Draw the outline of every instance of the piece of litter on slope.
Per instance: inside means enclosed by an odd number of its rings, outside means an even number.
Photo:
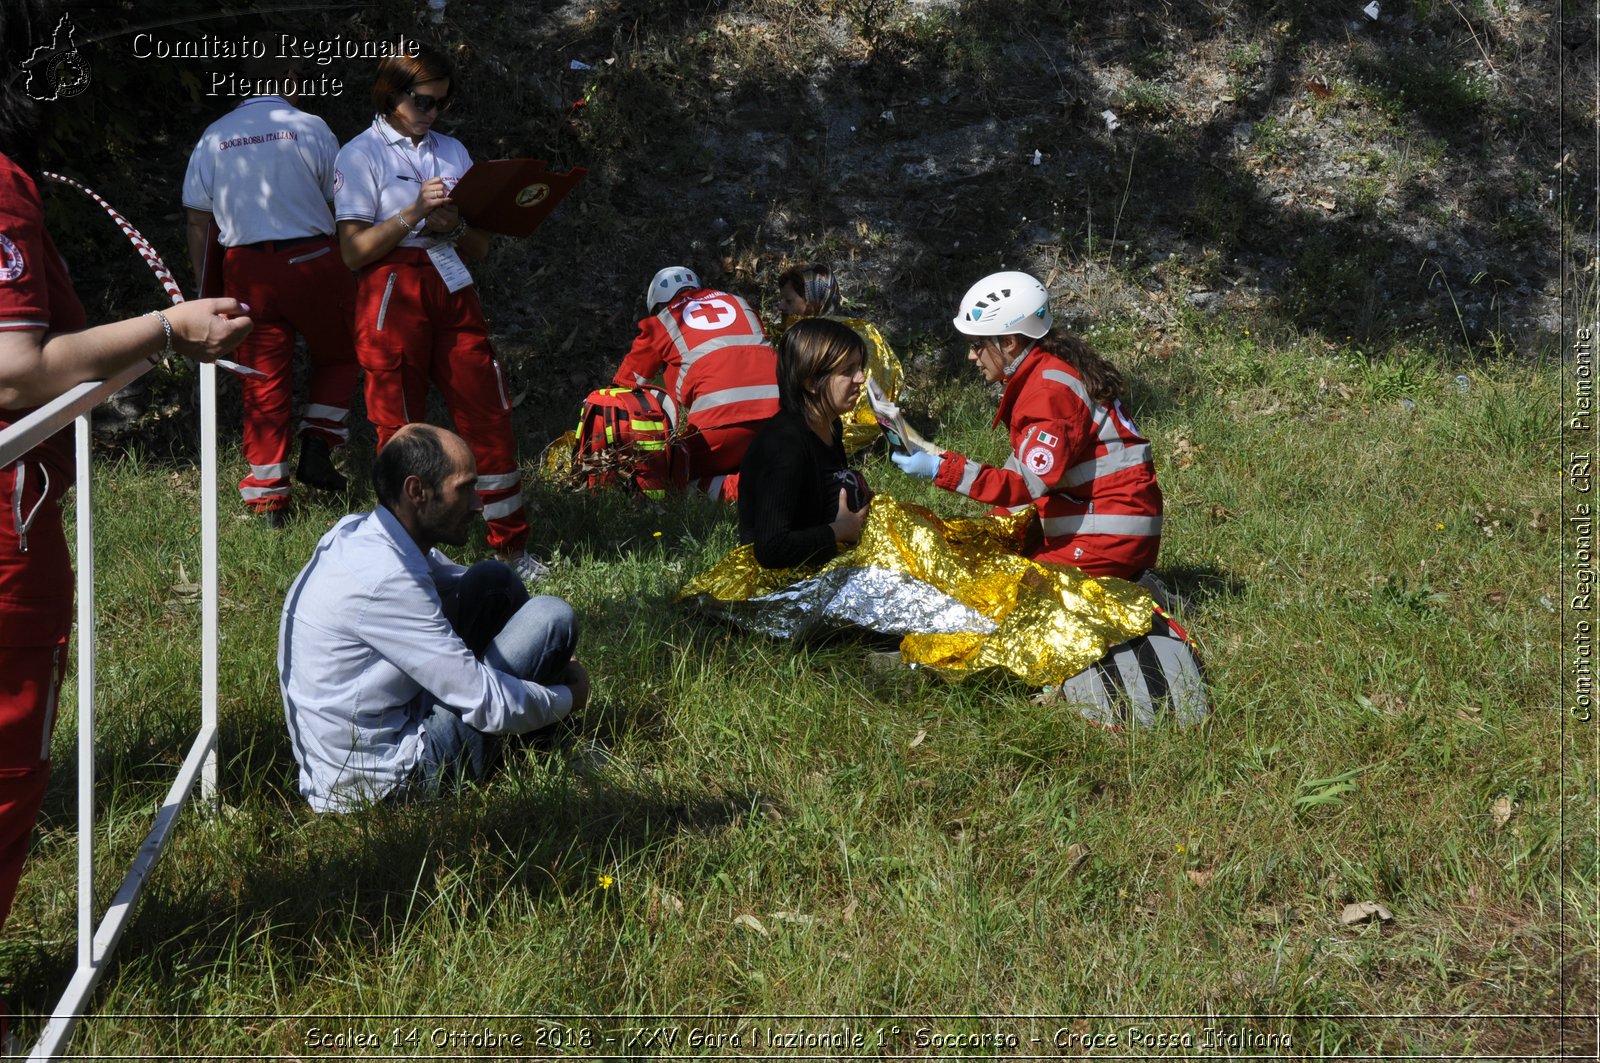
[[[1105,123],[1108,132],[1112,132],[1121,126],[1121,122],[1112,110],[1109,109],[1102,111],[1101,116]]]
[[[569,69],[574,70],[591,70],[594,68],[591,65],[576,59],[570,60]]]
[[[1362,9],[1364,14],[1371,20],[1375,21],[1379,18],[1380,10],[1380,5],[1378,0],[1373,0]]]
[[[1454,382],[1458,392],[1464,394],[1469,392],[1471,385],[1470,378],[1464,374],[1460,374],[1454,377]]]
[[[1042,161],[1042,154],[1040,150],[1036,149],[1033,154],[1031,162],[1031,165],[1036,166],[1040,166]]]

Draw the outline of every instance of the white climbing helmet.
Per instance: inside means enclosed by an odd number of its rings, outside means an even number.
[[[669,266],[658,271],[648,285],[646,295],[647,311],[654,312],[657,306],[669,302],[677,293],[685,288],[701,288],[700,280],[694,271],[684,266]]]
[[[1047,289],[1036,278],[1022,272],[1008,271],[989,275],[972,286],[962,298],[959,312],[953,323],[958,332],[973,336],[996,336],[1020,334],[1036,339],[1045,335],[1052,326]]]

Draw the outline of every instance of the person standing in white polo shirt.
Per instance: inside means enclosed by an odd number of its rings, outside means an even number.
[[[537,580],[546,569],[526,552],[529,528],[524,511],[510,400],[501,365],[489,338],[477,289],[464,262],[485,256],[490,235],[466,224],[449,193],[473,163],[461,142],[432,128],[452,102],[452,70],[444,56],[424,46],[413,56],[392,56],[379,61],[371,94],[375,113],[372,124],[339,152],[335,215],[345,264],[358,272],[356,338],[358,358],[364,370],[367,413],[376,430],[379,451],[403,425],[424,419],[430,383],[441,391],[457,431],[473,450],[491,549],[526,579]]]
[[[310,365],[307,402],[300,419],[301,454],[294,478],[313,487],[341,492],[348,484],[332,463],[329,452],[348,438],[346,423],[357,370],[352,331],[356,283],[333,242],[336,139],[323,119],[300,110],[285,96],[265,95],[245,98],[230,113],[207,128],[191,154],[183,187],[189,249],[198,283],[203,283],[213,218],[223,247],[222,292],[255,308],[256,328],[239,349],[237,361],[261,375],[243,374],[243,451],[250,470],[239,486],[243,501],[275,527],[283,523],[290,500],[289,459],[292,439],[293,369],[296,333],[306,338]],[[291,64],[268,58],[246,72],[280,77],[286,87],[296,84]]]

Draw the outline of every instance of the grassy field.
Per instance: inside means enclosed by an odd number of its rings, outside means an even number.
[[[1593,246],[1594,168],[1578,148],[1593,131],[1592,82],[1587,9],[1500,0],[1388,3],[1369,21],[1359,0],[1186,4],[862,0],[452,5],[442,27],[419,26],[415,2],[330,9],[324,31],[369,40],[405,30],[449,51],[462,82],[447,128],[481,158],[532,155],[592,172],[533,242],[502,241],[479,272],[487,315],[513,382],[528,468],[632,338],[638,288],[658,265],[687,260],[713,283],[768,300],[782,267],[823,258],[844,270],[848,303],[898,344],[916,385],[908,407],[936,441],[994,461],[1006,444],[945,323],[964,287],[993,268],[1028,268],[1131,378],[1133,416],[1154,442],[1168,509],[1161,568],[1203,649],[1216,712],[1201,729],[1106,733],[1002,675],[952,685],[865,664],[879,644],[844,638],[801,646],[749,636],[680,611],[674,592],[735,543],[733,513],[687,498],[650,510],[625,499],[529,490],[537,549],[558,562],[549,589],[577,605],[596,694],[581,723],[615,758],[598,776],[525,748],[487,786],[456,801],[319,819],[299,798],[273,664],[283,592],[345,502],[309,499],[282,533],[245,519],[230,494],[242,470],[234,439],[222,480],[222,811],[186,811],[73,1046],[84,1055],[306,1059],[491,1055],[984,1055],[1549,1056],[1595,1044],[1599,863],[1594,731],[1563,727],[1558,328],[1563,293]],[[166,373],[134,435],[145,451],[98,469],[101,900],[131,860],[198,722],[198,509],[185,376]],[[201,65],[130,59],[126,39],[149,18],[139,5],[102,5],[80,19],[96,73],[87,93],[60,111],[52,162],[106,194],[180,267],[179,185],[189,144],[230,101],[201,95]],[[45,815],[0,952],[0,989],[30,1038],[70,975],[75,950],[75,729],[69,688]],[[92,205],[52,195],[51,226],[96,322],[148,311],[156,290]],[[194,0],[164,6],[167,34],[265,32],[272,19]],[[365,127],[370,63],[339,63],[353,91],[315,104],[343,140]],[[877,490],[959,516],[979,509],[870,458]],[[1344,924],[1347,905],[1381,903],[1390,919]],[[340,460],[363,474],[370,434]]]
[[[1593,1025],[1541,1017],[1593,1003],[1596,867],[1592,736],[1563,733],[1559,704],[1559,471],[1554,428],[1560,367],[1524,355],[1452,363],[1425,342],[1371,353],[1207,318],[1148,351],[1114,325],[1094,335],[1134,380],[1133,415],[1155,442],[1168,513],[1161,570],[1194,604],[1185,618],[1203,646],[1216,712],[1201,729],[1106,733],[998,675],[955,685],[864,667],[870,644],[846,638],[804,646],[751,637],[680,612],[673,592],[735,542],[733,512],[687,498],[652,512],[622,499],[534,491],[535,545],[558,559],[549,589],[577,605],[596,693],[582,725],[615,754],[610,770],[589,776],[544,753],[519,750],[489,785],[454,802],[317,818],[299,799],[275,681],[276,626],[284,590],[342,505],[309,503],[281,534],[237,516],[223,484],[222,814],[186,812],[74,1045],[81,1053],[354,1057],[501,1054],[717,1054],[690,1035],[735,1035],[764,1054],[796,1054],[783,1035],[810,1034],[812,1054],[990,1054],[1019,1036],[1024,1052],[1099,1052],[1302,1055],[1547,1053],[1594,1036]],[[143,834],[197,718],[198,607],[184,586],[199,574],[194,469],[120,460],[97,473],[104,896]],[[73,962],[74,722],[65,711],[56,739],[57,774],[0,963],[6,994],[30,1010],[49,1007]],[[995,460],[1005,445],[983,386],[967,378],[920,382],[909,405],[941,442]],[[867,470],[878,490],[963,515],[976,508],[871,459]],[[1342,925],[1346,904],[1382,903],[1393,919]],[[675,1043],[627,1041],[660,1024]],[[1074,1016],[1063,1019],[936,1018],[971,1014]],[[625,1021],[635,1014],[728,1017]]]

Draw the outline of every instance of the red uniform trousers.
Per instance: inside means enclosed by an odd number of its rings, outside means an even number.
[[[70,462],[51,461],[47,467],[39,459],[49,442],[0,472],[0,928],[9,914],[49,775],[49,751],[60,686],[65,672],[73,602],[73,575],[58,502],[70,475]]]
[[[1047,534],[1039,548],[1027,556],[1035,560],[1075,566],[1091,576],[1109,576],[1133,581],[1147,569],[1154,567],[1158,559],[1160,540],[1154,536],[1077,535],[1052,536]]]
[[[429,384],[436,386],[444,397],[458,433],[468,444],[476,461],[490,547],[504,554],[523,550],[530,530],[524,513],[509,397],[500,364],[490,342],[475,285],[451,294],[425,251],[417,248],[398,248],[361,272],[357,299],[356,342],[358,359],[366,374],[365,394],[368,416],[376,429],[378,449],[403,425],[424,419]]]
[[[688,474],[692,479],[726,475],[737,472],[749,447],[762,426],[763,422],[741,422],[700,428],[684,437],[682,447],[688,463]]]
[[[356,283],[331,237],[314,237],[304,241],[279,241],[228,249],[224,259],[224,292],[249,306],[255,326],[232,358],[265,376],[240,375],[243,404],[243,452],[251,471],[238,485],[245,503],[259,510],[278,510],[289,504],[290,462],[295,332],[306,337],[310,366],[307,402],[299,427],[300,433],[318,435],[334,448],[349,438],[346,422],[358,372],[352,330]]]
[[[689,434],[680,445],[692,486],[716,501],[733,503],[738,499],[739,468],[748,449],[764,422],[745,422],[702,428]]]

